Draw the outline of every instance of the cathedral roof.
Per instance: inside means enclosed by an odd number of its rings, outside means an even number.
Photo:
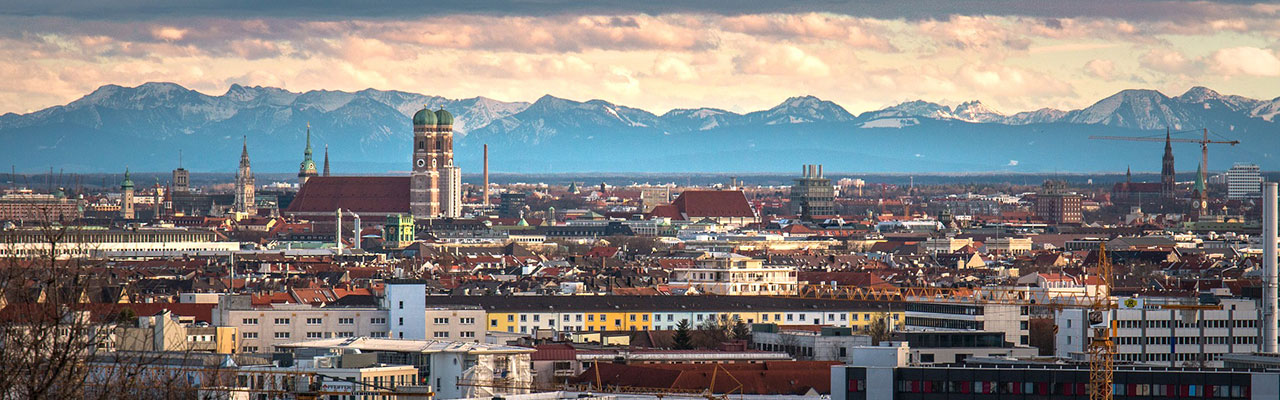
[[[358,213],[409,213],[410,185],[410,176],[317,176],[307,180],[285,212],[333,212],[340,208]]]
[[[413,115],[413,125],[417,126],[420,125],[435,125],[437,120],[436,113],[430,110],[425,106]]]

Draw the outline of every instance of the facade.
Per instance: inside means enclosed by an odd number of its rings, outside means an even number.
[[[1149,308],[1144,307],[1146,300],[1137,301],[1134,306],[1113,310],[1106,316],[1108,321],[1114,321],[1116,328],[1116,361],[1173,367],[1196,366],[1223,367],[1223,355],[1234,353],[1250,353],[1260,351],[1260,315],[1255,301],[1247,299],[1222,299],[1223,310],[1180,310]],[[1091,333],[1083,310],[1063,310],[1056,313],[1055,322],[1058,327],[1055,337],[1057,356],[1066,357],[1082,352]]]
[[[172,191],[180,193],[187,193],[190,189],[190,175],[189,171],[180,166],[179,168],[173,170],[171,180],[173,186]]]
[[[441,216],[445,218],[457,218],[462,216],[462,203],[461,192],[462,185],[460,168],[456,166],[447,166],[440,169],[441,195]]]
[[[953,366],[853,366],[839,365],[831,367],[831,400],[945,400],[954,399],[1075,400],[1088,398],[1089,368],[1084,365],[1021,364]],[[1255,400],[1280,398],[1280,373],[1259,371],[1136,367],[1119,366],[1113,373],[1113,395],[1116,400],[1191,397],[1199,398]]]
[[[992,304],[971,305],[967,304],[921,303],[905,303],[905,325],[907,330],[914,331],[975,331],[1000,332],[1005,335],[1005,341],[1018,345],[1029,345],[1029,325],[1030,321],[1028,307],[1024,306]]]
[[[482,308],[471,305],[427,304],[426,281],[401,279],[388,281],[383,307],[387,310],[390,321],[388,338],[411,340],[448,340],[477,343],[483,341],[486,330],[486,312]]]
[[[725,225],[744,226],[760,222],[759,217],[755,210],[747,200],[743,191],[737,190],[685,190],[669,205],[657,206],[651,211],[650,216],[697,222],[704,220],[708,220]]]
[[[126,170],[124,178],[121,184],[122,196],[120,202],[120,218],[128,220],[134,219],[136,217],[134,200],[135,190],[134,184],[130,177],[130,172]]]
[[[416,218],[436,218],[444,216],[446,212],[444,205],[456,199],[460,202],[460,186],[446,185],[444,180],[456,178],[442,175],[456,173],[447,169],[454,167],[452,130],[453,116],[443,109],[432,111],[424,107],[413,116],[414,142],[410,194],[410,214]],[[445,192],[445,189],[458,191],[457,193]]]
[[[983,242],[986,248],[986,252],[992,254],[997,254],[1018,255],[1030,252],[1032,248],[1032,238],[1012,238],[1006,237],[1004,238],[993,238]]]
[[[926,254],[954,253],[967,246],[973,245],[973,240],[966,238],[944,237],[938,237],[936,238],[930,238],[920,243],[921,251]]]
[[[249,156],[247,152],[247,139],[242,148],[242,153],[236,176],[235,191],[235,196],[232,208],[232,212],[251,216],[256,215],[255,192],[256,183],[251,170]]]
[[[835,189],[830,180],[824,177],[821,165],[806,165],[803,169],[802,177],[795,179],[790,192],[790,209],[793,214],[800,215],[802,219],[813,219],[819,216],[830,216],[835,214],[834,204]]]
[[[112,257],[131,258],[145,258],[186,253],[206,252],[229,253],[241,249],[238,242],[224,241],[222,236],[215,232],[201,229],[169,228],[141,228],[128,230],[118,229],[84,229],[68,230],[57,246],[56,253],[60,258]],[[11,242],[0,244],[0,257],[32,257],[49,254],[49,245],[43,231],[37,229],[8,231]]]
[[[670,202],[670,188],[666,187],[647,187],[640,190],[641,211],[645,213],[651,212],[656,206],[667,204]]]
[[[1263,180],[1261,176],[1259,166],[1255,164],[1236,163],[1227,173],[1228,195],[1228,199],[1235,200],[1252,199],[1261,197],[1261,184]]]
[[[733,253],[709,252],[698,257],[695,266],[684,268],[674,268],[668,282],[671,287],[692,290],[702,294],[729,295],[795,295],[799,289],[797,268],[793,266],[765,266],[761,260]]]
[[[1037,193],[1035,213],[1037,217],[1054,224],[1079,224],[1083,222],[1082,209],[1082,196],[1073,192],[1065,192],[1065,183],[1054,181],[1046,181],[1042,186],[1041,192]]]
[[[329,393],[322,398],[334,399],[388,400],[402,397],[372,388],[377,387],[396,393],[414,393],[426,391],[406,390],[406,387],[418,386],[418,368],[406,365],[390,365],[366,362],[377,357],[318,356],[310,359],[297,360],[290,366],[260,365],[244,366],[237,369],[238,376],[245,385],[246,398],[279,398],[279,389],[303,387],[318,387],[321,392]],[[226,393],[226,397],[218,396],[209,398],[228,399],[235,398],[232,393]],[[212,388],[209,392],[218,393],[220,388]]]
[[[38,194],[27,191],[21,191],[17,193],[7,193],[0,197],[0,221],[35,222],[71,221],[83,217],[82,201],[61,197],[56,194]]]
[[[837,361],[848,363],[853,362],[853,349],[860,346],[870,346],[872,342],[871,336],[855,334],[851,328],[823,328],[818,331],[798,330],[779,330],[777,325],[755,324],[752,329],[751,340],[753,349],[764,351],[776,351],[785,352],[802,361]]]
[[[530,334],[540,330],[569,334],[581,332],[674,330],[682,319],[696,326],[708,320],[741,321],[746,324],[773,323],[780,326],[825,325],[862,329],[873,322],[878,315],[885,315],[895,322],[903,320],[902,305],[896,303],[797,299],[763,296],[706,296],[694,298],[686,296],[641,296],[614,295],[610,296],[469,296],[465,302],[482,307],[487,313],[489,331]],[[430,296],[427,304],[446,301]]]
[[[305,185],[308,180],[313,177],[318,176],[316,165],[313,159],[313,152],[311,147],[310,134],[310,127],[308,122],[307,126],[306,137],[306,145],[304,151],[304,158],[300,165],[298,176],[299,182],[299,187]]]
[[[501,218],[520,218],[526,206],[526,194],[518,192],[509,192],[500,194],[500,202],[498,208],[498,216]]]
[[[387,216],[384,231],[385,232],[384,241],[385,246],[389,248],[402,248],[414,242],[415,236],[414,222],[412,217],[400,214],[396,214]]]

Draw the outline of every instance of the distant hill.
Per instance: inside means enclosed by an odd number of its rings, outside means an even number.
[[[1005,115],[975,100],[952,107],[918,99],[856,116],[837,104],[810,96],[793,97],[770,109],[742,114],[714,108],[676,109],[661,115],[600,100],[580,101],[545,96],[532,103],[499,101],[482,97],[455,99],[406,92],[373,90],[289,92],[280,88],[233,86],[223,95],[211,96],[170,83],[149,83],[134,87],[106,85],[73,102],[27,114],[0,114],[0,157],[24,171],[115,172],[127,166],[138,171],[165,171],[176,167],[181,149],[187,169],[224,173],[235,169],[242,137],[247,138],[256,171],[287,172],[295,170],[301,157],[306,124],[310,123],[318,158],[328,144],[335,173],[382,173],[408,170],[410,115],[421,107],[444,108],[455,114],[456,158],[466,172],[479,171],[482,143],[490,144],[492,170],[522,173],[571,172],[790,171],[804,163],[823,163],[829,171],[901,172],[946,172],[991,171],[1026,172],[1081,171],[1158,170],[1162,145],[1150,143],[1086,140],[1089,135],[1162,136],[1166,127],[1176,131],[1208,128],[1216,136],[1243,141],[1241,146],[1211,149],[1211,170],[1224,170],[1236,161],[1257,163],[1272,171],[1280,168],[1268,151],[1280,144],[1280,99],[1264,100],[1224,95],[1199,86],[1173,98],[1154,90],[1124,90],[1081,110],[1047,109]],[[1194,170],[1199,151],[1192,145],[1177,144],[1178,170]]]

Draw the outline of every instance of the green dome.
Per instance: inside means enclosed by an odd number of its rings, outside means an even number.
[[[451,126],[453,123],[453,118],[452,114],[442,108],[442,109],[435,111],[436,124],[440,126]]]
[[[413,125],[417,126],[420,125],[435,125],[437,120],[436,114],[431,111],[424,106],[424,108],[416,113],[413,117]]]

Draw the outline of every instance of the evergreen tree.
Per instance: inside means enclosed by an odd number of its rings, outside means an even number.
[[[734,323],[731,329],[731,335],[734,339],[741,340],[746,340],[750,336],[751,332],[750,328],[741,319],[735,318]]]
[[[687,319],[682,319],[677,325],[675,334],[673,338],[673,348],[679,350],[685,350],[692,349],[692,338],[690,334],[691,327]]]

